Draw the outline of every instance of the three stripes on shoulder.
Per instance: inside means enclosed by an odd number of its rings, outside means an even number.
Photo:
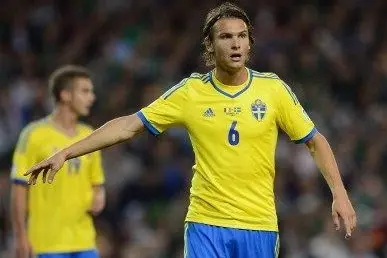
[[[198,73],[194,72],[196,73],[192,73],[189,78],[194,78],[202,80],[205,83],[209,82],[210,78],[210,73],[202,74]]]
[[[261,72],[253,71],[252,69],[252,75],[255,77],[263,78],[274,79],[281,79],[274,73],[265,72]]]

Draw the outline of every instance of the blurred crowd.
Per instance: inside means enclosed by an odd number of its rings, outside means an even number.
[[[335,153],[341,172],[358,215],[359,225],[351,240],[345,240],[343,232],[336,232],[331,219],[331,194],[305,147],[291,143],[286,135],[281,135],[277,148],[276,199],[280,223],[281,250],[280,257],[293,258],[366,258],[387,257],[387,193],[385,168],[387,159],[387,119],[385,119],[387,99],[387,1],[361,0],[255,1],[241,0],[236,2],[247,11],[254,25],[255,43],[249,65],[253,70],[275,72],[291,86],[320,131],[327,137]],[[33,120],[47,115],[52,108],[47,89],[47,76],[59,65],[71,63],[85,65],[93,72],[97,99],[92,114],[86,121],[95,127],[114,117],[132,113],[150,102],[191,72],[207,72],[201,58],[201,28],[207,11],[222,1],[122,0],[2,0],[0,11],[0,257],[9,257],[12,246],[9,212],[9,176],[12,154],[20,129]],[[172,258],[183,257],[183,223],[188,201],[193,155],[186,133],[177,127],[157,139],[145,133],[131,142],[107,149],[103,152],[107,181],[108,201],[107,208],[95,221],[98,231],[98,244],[102,257],[123,258]]]

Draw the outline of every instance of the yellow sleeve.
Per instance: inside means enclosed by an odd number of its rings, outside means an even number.
[[[293,142],[298,143],[304,143],[311,139],[317,131],[314,124],[305,111],[302,106],[299,102],[296,96],[285,82],[279,80],[278,89],[278,99],[279,103],[278,114],[278,118],[277,120],[280,127],[290,138]]]
[[[99,151],[95,151],[97,152],[92,153],[91,172],[91,184],[94,185],[100,185],[104,184],[105,180],[104,172],[102,163],[101,152]]]
[[[13,157],[12,168],[10,177],[12,182],[16,184],[20,184],[27,185],[27,180],[29,178],[23,175],[28,169],[36,163],[37,159],[35,154],[36,152],[35,146],[33,140],[32,130],[31,126],[27,126],[21,133],[19,137]]]
[[[186,93],[187,83],[188,79],[186,78],[163,94],[163,95],[148,106],[142,109],[138,112],[136,114],[141,120],[150,133],[154,135],[158,135],[164,131],[168,128],[173,125],[184,124],[184,116],[183,114],[185,105],[187,100]]]

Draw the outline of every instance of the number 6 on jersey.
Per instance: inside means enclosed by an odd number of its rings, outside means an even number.
[[[239,143],[239,133],[235,128],[237,124],[237,121],[233,121],[230,128],[228,135],[228,140],[230,144],[231,145],[235,146],[236,145]]]

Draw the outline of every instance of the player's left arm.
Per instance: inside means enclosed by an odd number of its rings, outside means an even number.
[[[106,201],[106,192],[104,186],[105,185],[93,185],[92,188],[93,194],[92,199],[92,203],[89,211],[90,211],[91,214],[96,215],[97,215],[102,212],[102,211],[105,207]]]
[[[318,132],[314,124],[305,111],[295,95],[287,84],[279,80],[276,95],[278,102],[278,125],[286,132],[293,142],[298,143],[305,143],[308,147],[317,165],[328,184],[331,190],[333,198],[332,209],[333,222],[338,230],[340,226],[339,217],[343,219],[346,230],[346,237],[350,237],[352,232],[356,226],[356,215],[343,184],[336,161],[330,146],[325,137]]]
[[[343,219],[346,232],[346,238],[350,237],[352,232],[355,228],[357,223],[357,217],[344,186],[340,174],[333,152],[326,138],[321,133],[316,133],[312,138],[305,143],[314,159],[317,166],[321,172],[329,186],[333,196],[332,211],[332,216],[337,230],[340,230],[340,217]]]
[[[90,171],[91,169],[91,178],[90,178],[92,186],[92,201],[89,212],[94,215],[97,215],[102,212],[102,211],[105,207],[106,201],[106,193],[104,185],[105,179],[103,167],[102,162],[101,152],[99,151],[98,151],[91,154],[90,153],[92,160]]]

